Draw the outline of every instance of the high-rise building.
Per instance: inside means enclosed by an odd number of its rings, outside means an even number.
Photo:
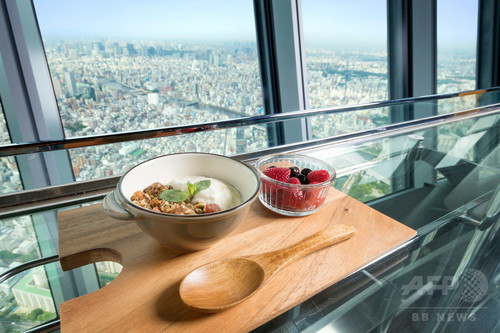
[[[76,85],[74,74],[71,72],[66,72],[65,75],[65,79],[66,87],[67,91],[70,96],[74,96],[77,94],[77,90]]]

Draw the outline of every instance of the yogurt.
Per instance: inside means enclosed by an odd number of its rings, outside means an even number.
[[[231,208],[241,203],[242,201],[239,192],[232,186],[217,179],[200,176],[188,176],[165,183],[175,189],[187,192],[187,181],[192,184],[204,180],[211,180],[211,185],[207,188],[195,194],[191,201],[193,203],[201,202],[205,204],[210,203],[215,203],[223,210]]]

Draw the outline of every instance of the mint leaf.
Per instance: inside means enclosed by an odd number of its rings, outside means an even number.
[[[160,199],[171,202],[180,202],[185,201],[189,197],[188,193],[185,192],[177,189],[170,189],[162,192],[159,197]]]
[[[211,184],[211,180],[203,180],[198,182],[194,183],[195,191],[194,195],[195,194],[203,190],[208,188]]]
[[[211,185],[211,180],[203,180],[192,184],[188,180],[187,185],[187,193],[183,191],[176,189],[169,189],[164,191],[159,195],[159,199],[171,202],[180,202],[185,201],[190,202],[195,194],[207,188]]]
[[[196,190],[196,186],[192,184],[188,181],[187,184],[187,188],[189,197],[191,198],[197,193]]]

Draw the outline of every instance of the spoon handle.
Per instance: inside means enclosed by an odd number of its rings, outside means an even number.
[[[265,270],[268,277],[278,271],[282,267],[292,261],[299,258],[321,249],[348,239],[355,235],[356,231],[354,227],[342,224],[340,224],[319,232],[293,245],[286,248],[270,252],[247,257],[262,265]]]

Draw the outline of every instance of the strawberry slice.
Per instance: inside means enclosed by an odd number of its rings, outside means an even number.
[[[282,182],[286,182],[289,180],[290,176],[290,172],[291,172],[289,168],[273,167],[274,168],[269,168],[263,171],[264,174],[269,177],[275,180],[281,181]]]

